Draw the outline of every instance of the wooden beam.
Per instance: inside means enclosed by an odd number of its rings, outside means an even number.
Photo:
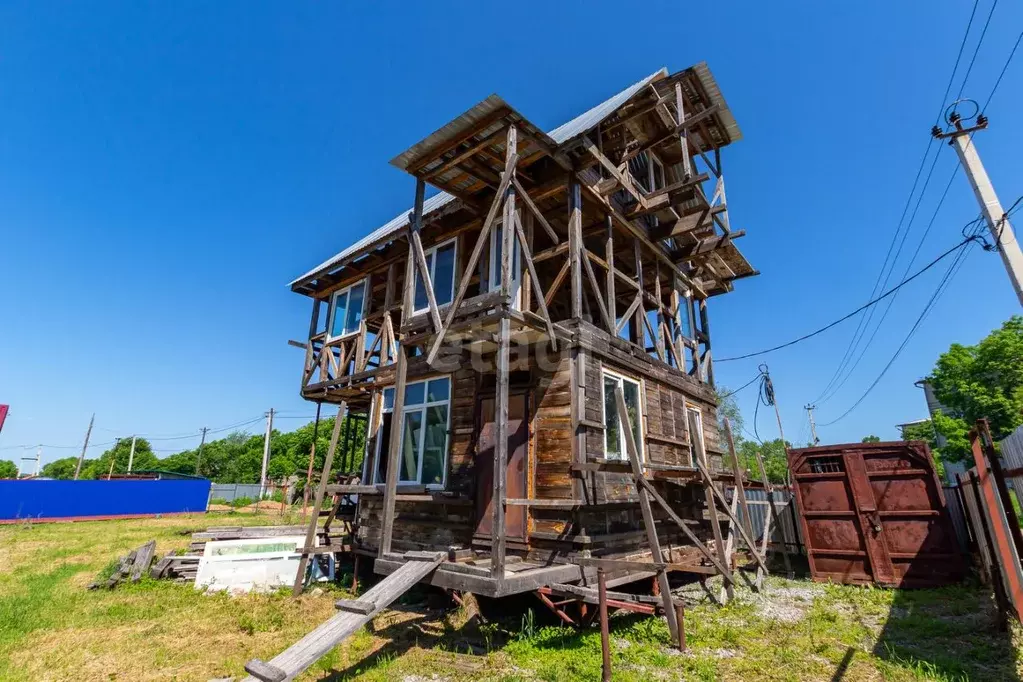
[[[684,123],[675,127],[676,128],[663,136],[651,140],[642,144],[638,147],[625,155],[622,160],[623,164],[647,150],[656,147],[665,142],[672,139],[680,134],[680,133],[693,127],[717,113],[719,107],[717,104],[713,104],[702,111],[687,118]],[[684,153],[688,154],[688,150]]]
[[[582,136],[581,141],[584,149],[592,155],[610,174],[625,190],[629,192],[644,209],[649,205],[643,192],[634,185],[631,179],[621,172],[618,167],[607,158],[587,136]]]
[[[569,184],[569,213],[568,232],[571,291],[571,318],[582,319],[582,290],[581,255],[582,251],[581,218],[582,201],[581,197],[580,184],[577,178],[571,178]]]
[[[571,261],[567,258],[561,268],[555,277],[544,296],[545,305],[550,306],[557,291],[560,287],[567,275],[570,269]]]
[[[592,289],[603,321],[608,331],[614,334],[617,333],[615,321],[610,317],[591,264],[589,258],[583,258],[582,261],[587,277]]]
[[[560,240],[557,234],[545,218],[516,178],[513,178],[514,187],[528,209],[540,223],[555,245],[559,244]]]
[[[639,482],[645,480],[628,414],[622,387],[618,385],[615,389],[615,396],[620,428],[625,437],[626,447],[638,493],[648,543],[650,546],[652,557],[657,560],[662,560],[663,556],[659,541],[655,519],[651,508],[648,489]],[[671,590],[666,570],[657,571],[657,581],[664,605],[665,615],[672,638],[678,639],[678,624],[671,596]]]
[[[613,226],[610,216],[606,216],[605,253],[605,257],[608,267],[605,276],[605,286],[607,294],[608,314],[613,325],[617,319],[615,284]]]
[[[384,555],[391,551],[396,489],[398,480],[398,463],[401,446],[401,438],[403,427],[403,412],[407,367],[406,349],[399,343],[397,350],[395,391],[390,438],[387,451],[388,455],[384,499],[380,545],[380,554]]]
[[[506,192],[513,178],[517,156],[514,152],[509,155],[498,191],[492,203],[462,277],[456,294],[449,308],[447,316],[441,329],[437,335],[427,357],[428,364],[432,364],[436,358],[442,344],[445,335],[452,323],[471,280],[471,275],[487,242],[488,235],[499,209],[503,206]]]
[[[710,520],[713,538],[718,552],[720,562],[727,565],[729,558],[726,551],[716,509],[713,483],[712,478],[708,484],[704,463],[707,459],[702,431],[694,413],[688,411],[687,418],[690,437],[695,446],[695,451],[693,455],[694,464],[700,469],[705,478],[703,486],[706,507]],[[730,600],[734,599],[734,581],[729,581],[726,585],[727,598]]]
[[[342,402],[339,407],[332,433],[330,443],[325,457],[323,470],[318,484],[305,541],[304,547],[312,547],[316,538],[316,531],[319,518],[319,512],[322,507],[340,435],[342,423],[346,420],[347,408],[346,402]],[[305,572],[308,565],[308,555],[304,553],[300,560],[298,570],[292,592],[293,596],[298,596],[304,588]]]
[[[530,250],[518,214],[514,213],[514,226],[521,250],[521,261],[525,263],[532,284],[529,289],[535,293],[541,316],[545,322],[553,351],[557,351],[557,344],[553,324],[549,314],[546,302],[539,289],[539,281]],[[529,294],[528,290],[524,291],[523,295]]]

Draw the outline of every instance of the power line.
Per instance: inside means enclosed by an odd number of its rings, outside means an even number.
[[[980,109],[980,113],[985,113],[988,106],[999,86],[1006,72],[1023,37],[1023,31],[1021,31],[995,83],[984,104]]]
[[[853,412],[866,398],[878,384],[900,355],[914,335],[923,321],[932,309],[936,302],[944,292],[964,260],[968,250],[964,249],[959,252],[938,284],[934,292],[902,342],[880,373],[859,398],[843,413],[837,418],[820,426],[830,426],[840,421]],[[962,243],[964,244],[974,241],[972,238]]]
[[[993,14],[998,3],[998,0],[994,0],[990,9],[976,46],[969,65],[964,76],[959,92],[957,96],[957,100],[961,99],[962,95],[984,39]],[[977,8],[975,3],[974,11]]]
[[[857,314],[894,294],[898,290],[920,276],[942,260],[967,244],[981,238],[976,235],[970,235],[940,255],[918,271],[881,295],[842,317],[814,331],[782,344],[766,349],[737,356],[716,359],[716,362],[724,362],[745,359],[762,355],[786,348],[818,335],[849,319]]]
[[[921,188],[917,203],[895,255],[891,258],[893,249],[903,230],[903,225],[931,149],[934,139],[930,138],[920,161],[912,186],[887,252],[868,299],[872,298],[887,285],[893,272],[919,207],[928,185],[940,152],[940,146],[924,184]],[[869,326],[875,312],[872,308],[869,313],[860,318],[840,361],[836,369],[815,402],[826,400],[830,391],[834,395],[832,388],[849,364]],[[936,124],[939,122],[962,58],[980,0],[974,0],[970,16],[959,47],[955,62],[936,114]]]
[[[722,400],[736,394],[751,385],[759,379],[760,379],[763,374],[759,373],[750,380],[742,386],[726,394],[720,395],[718,397],[719,400]]]

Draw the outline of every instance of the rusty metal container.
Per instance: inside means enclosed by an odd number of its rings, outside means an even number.
[[[894,587],[924,587],[958,583],[966,573],[930,450],[925,442],[890,442],[834,445],[792,450],[787,453],[797,499],[800,522],[813,580],[853,584],[875,584]]]

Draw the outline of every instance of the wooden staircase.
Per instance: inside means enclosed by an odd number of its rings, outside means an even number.
[[[435,570],[446,557],[444,553],[409,552],[404,555],[407,561],[397,571],[393,572],[356,600],[337,600],[336,605],[339,612],[286,650],[267,662],[255,658],[244,666],[250,676],[245,678],[246,682],[283,682],[291,680],[309,667],[345,639],[369,622],[381,611]]]

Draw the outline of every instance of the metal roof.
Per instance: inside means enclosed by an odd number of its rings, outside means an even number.
[[[668,70],[663,67],[580,115],[549,132],[548,136],[559,146],[592,128],[653,82],[667,76]],[[289,283],[293,287],[302,282],[326,273],[339,264],[367,249],[385,244],[409,225],[409,214],[413,209],[409,208],[363,238]],[[449,137],[454,129],[464,127],[464,116],[477,119],[502,107],[506,107],[514,112],[498,95],[491,95],[459,117],[393,159],[391,163],[399,167],[405,167],[417,157],[422,149],[436,144],[440,138]],[[441,192],[424,201],[423,212],[424,217],[454,201],[456,197],[445,192]],[[701,81],[705,81],[704,74],[700,73]],[[704,70],[707,65],[701,64]]]

